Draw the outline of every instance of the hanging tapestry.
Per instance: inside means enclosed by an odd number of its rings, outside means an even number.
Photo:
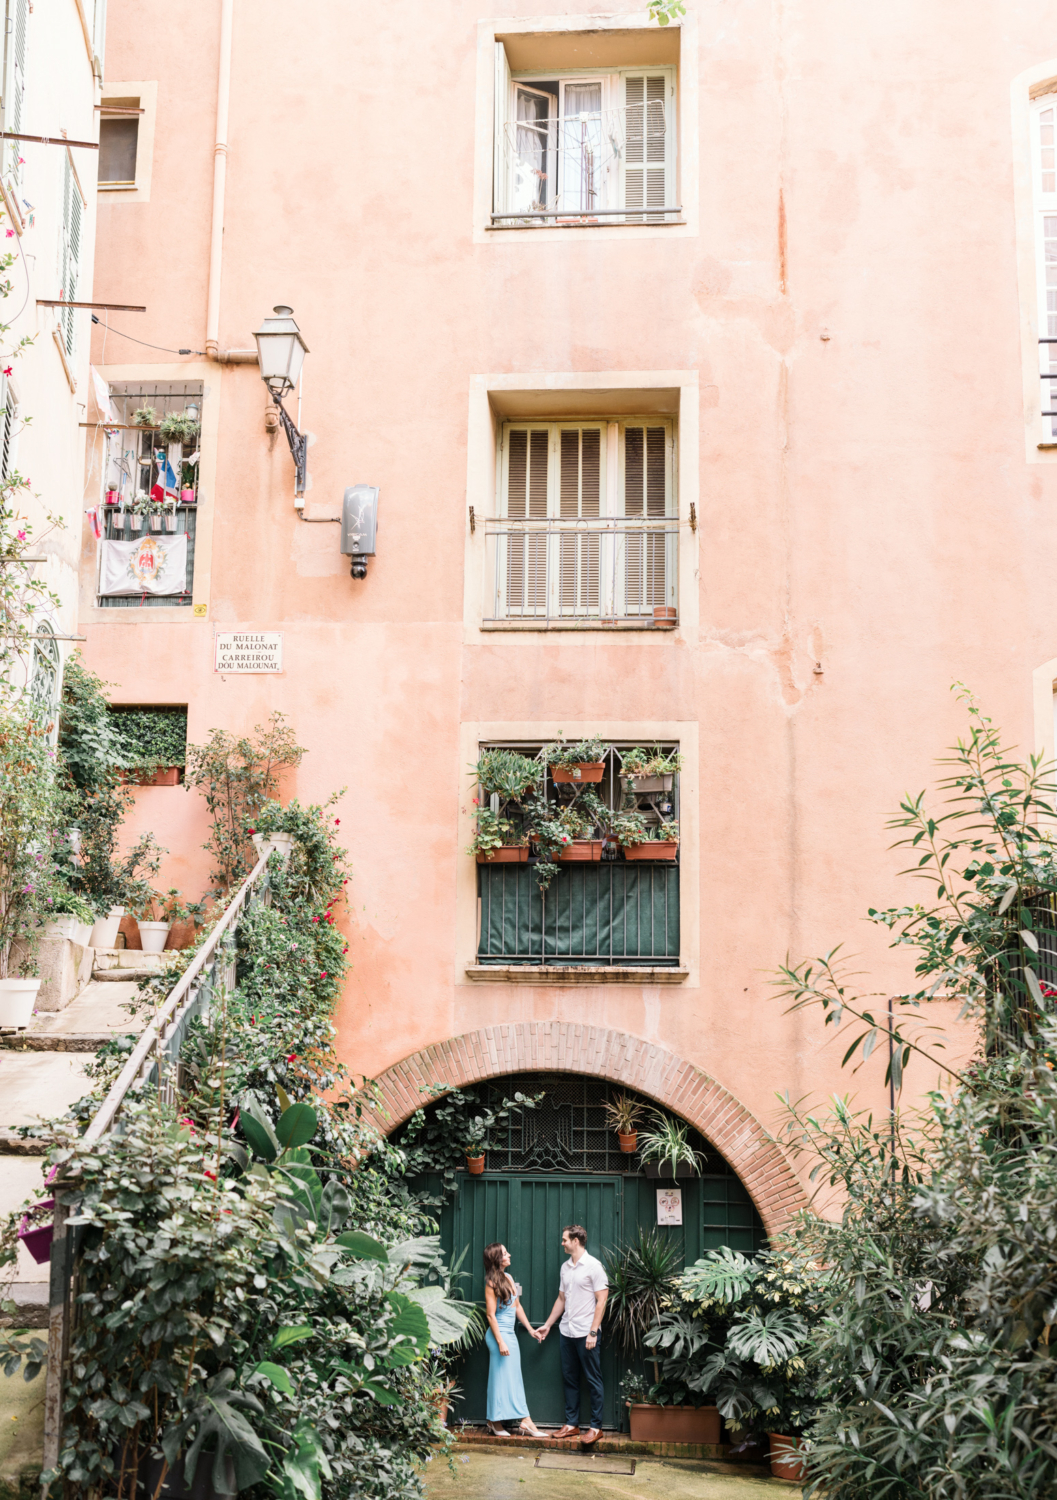
[[[103,540],[99,594],[104,595],[178,595],[186,592],[187,533],[167,534],[149,533],[133,541]]]

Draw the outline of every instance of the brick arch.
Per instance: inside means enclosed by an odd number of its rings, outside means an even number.
[[[420,1050],[386,1070],[377,1079],[383,1112],[375,1116],[379,1127],[388,1135],[424,1103],[422,1087],[440,1083],[456,1088],[519,1072],[567,1072],[602,1077],[649,1096],[691,1124],[722,1153],[748,1191],[770,1236],[780,1231],[807,1200],[802,1186],[784,1155],[759,1122],[731,1093],[694,1065],[659,1046],[613,1029],[558,1022],[523,1022],[484,1028]]]

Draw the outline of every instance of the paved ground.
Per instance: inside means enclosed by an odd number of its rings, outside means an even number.
[[[731,1472],[732,1466],[666,1459],[637,1459],[635,1476],[534,1468],[536,1449],[511,1455],[488,1452],[461,1453],[455,1449],[454,1476],[444,1461],[435,1458],[426,1468],[428,1500],[766,1500],[778,1500],[799,1495],[800,1486],[770,1478],[745,1476]]]
[[[88,1092],[89,1084],[84,1075],[84,1064],[92,1059],[90,1054],[2,1050],[0,1054],[0,1127],[12,1128],[20,1125],[37,1124],[40,1120],[63,1114],[70,1106]]]
[[[43,1370],[34,1381],[26,1383],[20,1373],[13,1377],[6,1377],[0,1371],[0,1479],[9,1481],[26,1471],[39,1472],[42,1463],[45,1375]]]

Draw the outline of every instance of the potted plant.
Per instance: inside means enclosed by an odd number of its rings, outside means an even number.
[[[688,1140],[689,1126],[668,1115],[656,1112],[653,1117],[653,1129],[640,1134],[638,1146],[639,1156],[649,1175],[694,1176],[700,1173],[700,1157]],[[656,1163],[656,1171],[651,1173],[648,1166]]]
[[[116,945],[121,919],[127,914],[124,904],[112,904],[107,907],[104,915],[97,916],[89,938],[89,947],[105,949],[113,949]]]
[[[472,1175],[480,1175],[484,1171],[488,1132],[488,1123],[481,1117],[476,1117],[466,1123],[463,1138],[463,1146],[468,1172]]]
[[[151,504],[150,497],[144,492],[139,492],[131,503],[129,513],[130,531],[138,534],[142,529],[144,515],[148,512]]]
[[[276,853],[284,860],[288,858],[296,841],[296,835],[289,825],[296,816],[296,811],[288,819],[287,812],[278,801],[269,800],[262,805],[256,816],[253,828],[248,831],[259,858],[263,855]]]
[[[168,533],[175,533],[177,529],[177,517],[176,508],[177,502],[175,497],[166,500],[163,504],[164,520],[165,528]]]
[[[145,428],[155,428],[158,424],[158,412],[153,406],[145,405],[136,409],[133,414],[133,421],[135,425]]]
[[[152,533],[159,533],[163,528],[164,508],[164,501],[152,497],[148,500],[146,508],[149,524],[149,528]]]
[[[165,415],[159,426],[160,437],[169,443],[193,441],[199,431],[199,422],[186,412],[173,412]]]
[[[148,953],[160,953],[164,951],[172,921],[165,916],[165,903],[157,893],[147,887],[138,900],[134,899],[130,903],[130,914],[136,918],[143,952]]]
[[[655,1229],[647,1230],[640,1227],[637,1240],[622,1249],[605,1253],[604,1258],[610,1289],[606,1310],[607,1326],[625,1354],[631,1357],[639,1353],[646,1334],[674,1294],[682,1254],[679,1242]],[[640,1377],[636,1377],[642,1387],[637,1399],[646,1400],[646,1393]],[[655,1379],[659,1381],[658,1364],[653,1360]]]
[[[489,809],[481,808],[477,811],[473,841],[466,852],[475,855],[477,863],[527,862],[529,854],[529,837],[527,833],[519,834],[510,820],[499,817]]]
[[[644,793],[672,790],[675,776],[682,768],[683,758],[679,751],[663,752],[658,745],[651,750],[638,747],[621,753],[621,781],[625,792]]]
[[[807,1477],[802,1434],[781,1434],[767,1431],[771,1472],[774,1477],[799,1483],[804,1483]]]
[[[54,1207],[54,1198],[48,1198],[28,1207],[22,1215],[17,1233],[18,1238],[37,1264],[44,1264],[50,1259],[53,1230],[52,1218]]]
[[[597,737],[570,744],[561,743],[547,746],[545,750],[546,761],[555,784],[567,783],[582,784],[602,782],[605,771],[604,758],[608,749],[608,743],[603,739]]]
[[[626,1154],[631,1154],[636,1150],[638,1124],[645,1114],[646,1110],[644,1104],[625,1093],[618,1093],[605,1106],[605,1112],[610,1128],[617,1133],[621,1151]]]
[[[617,815],[613,822],[613,833],[623,850],[625,859],[633,861],[673,861],[677,858],[679,845],[679,824],[673,820],[657,824],[649,822],[644,816],[636,811],[626,811]]]
[[[51,916],[44,925],[43,934],[44,939],[63,939],[73,941],[82,946],[89,946],[95,920],[95,911],[88,900],[57,880],[52,897],[45,898]]]

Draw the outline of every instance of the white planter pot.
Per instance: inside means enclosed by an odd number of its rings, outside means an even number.
[[[295,841],[294,836],[287,833],[276,833],[271,835],[253,834],[252,841],[258,853],[258,858],[263,854],[278,853],[284,860],[288,857]]]
[[[43,981],[39,978],[10,978],[0,980],[0,1026],[5,1027],[25,1028],[29,1025],[40,986]]]
[[[58,939],[73,940],[80,925],[76,917],[72,915],[61,915],[45,925],[43,935],[44,939]]]
[[[147,953],[160,953],[164,951],[167,937],[171,926],[170,922],[156,922],[139,920],[138,927],[143,951]]]
[[[90,938],[90,945],[94,948],[115,948],[120,921],[125,912],[123,907],[111,907],[107,917],[97,919],[91,931]]]
[[[77,944],[83,947],[90,946],[90,940],[93,929],[93,924],[89,923],[82,923],[78,922],[75,926],[72,940]]]

